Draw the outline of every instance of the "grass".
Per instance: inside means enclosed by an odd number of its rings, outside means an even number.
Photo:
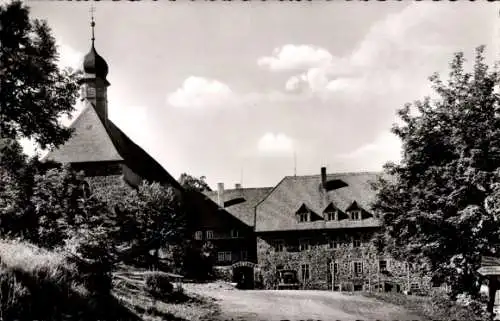
[[[400,293],[387,293],[367,292],[362,294],[367,297],[374,298],[378,300],[403,307],[409,311],[429,321],[438,320],[444,321],[461,320],[468,320],[472,321],[479,320],[488,320],[487,316],[480,316],[470,307],[461,306],[450,301],[445,294],[438,292],[433,292],[429,297],[405,295]]]
[[[114,295],[126,306],[140,316],[144,321],[165,320],[184,321],[188,320],[192,321],[213,320],[219,312],[215,300],[208,298],[202,297],[193,293],[186,293],[182,290],[174,290],[170,295],[160,298],[155,298],[148,293],[146,280],[153,275],[156,277],[162,277],[162,272],[128,268],[124,269],[114,274]]]
[[[134,321],[171,320],[175,321],[194,320],[202,320],[209,314],[215,311],[215,305],[211,302],[202,298],[182,295],[176,304],[153,299],[144,289],[146,273],[131,274],[127,275],[129,268],[124,269],[121,277],[115,277],[113,290],[108,293],[97,293],[89,288],[84,270],[77,261],[73,260],[62,252],[44,250],[24,242],[5,240],[0,240],[0,320],[100,320],[105,321],[126,320]]]

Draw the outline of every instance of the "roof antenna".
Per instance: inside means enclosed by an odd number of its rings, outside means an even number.
[[[92,39],[92,46],[94,46],[95,37],[94,33],[94,29],[95,25],[94,16],[95,8],[93,4],[92,4],[90,9],[91,17],[91,22],[92,36],[91,41]]]

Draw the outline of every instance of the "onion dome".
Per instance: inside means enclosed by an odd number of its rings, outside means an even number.
[[[92,46],[90,52],[85,55],[83,63],[83,69],[85,73],[94,74],[98,77],[105,79],[108,73],[108,65],[104,59],[99,55],[95,49],[93,41],[92,42]]]
[[[105,79],[108,73],[108,66],[105,60],[99,55],[95,49],[94,44],[95,39],[94,32],[95,23],[92,16],[91,26],[92,28],[92,39],[91,37],[92,43],[91,50],[85,56],[83,62],[83,72],[90,74],[94,74],[98,77]]]

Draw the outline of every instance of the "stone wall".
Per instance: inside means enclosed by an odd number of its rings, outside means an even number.
[[[132,191],[132,187],[129,186],[123,179],[123,175],[112,175],[108,176],[100,176],[86,177],[86,179],[89,184],[90,192],[100,198],[108,200],[112,202],[114,200],[119,200]]]
[[[338,290],[342,291],[367,290],[372,291],[378,289],[379,284],[381,290],[389,290],[392,284],[394,290],[406,291],[413,285],[426,290],[429,286],[428,279],[420,276],[404,262],[399,262],[386,255],[378,254],[373,244],[369,239],[359,248],[353,248],[351,244],[344,244],[337,249],[329,248],[328,243],[316,242],[309,250],[289,252],[277,252],[273,244],[275,238],[258,236],[257,241],[257,251],[258,263],[262,274],[264,286],[269,289],[277,285],[276,274],[276,269],[290,269],[296,271],[302,288],[309,289]],[[331,262],[335,262],[337,271],[332,281]],[[306,278],[303,272],[303,265],[309,265],[309,278]],[[356,273],[354,262],[359,262],[362,266],[360,273]],[[387,262],[387,269],[383,269],[383,261]]]

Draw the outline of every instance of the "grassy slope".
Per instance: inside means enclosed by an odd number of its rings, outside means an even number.
[[[198,297],[187,298],[186,302],[176,304],[158,301],[154,302],[146,293],[142,287],[144,272],[139,271],[132,277],[129,268],[114,276],[114,288],[111,295],[97,296],[89,291],[81,277],[78,266],[63,253],[46,251],[24,242],[0,240],[0,318],[7,321],[16,319],[33,320],[40,319],[87,320],[174,320],[178,321],[189,320],[193,321],[207,319],[216,312],[215,305],[211,301]]]
[[[405,308],[413,313],[422,317],[429,321],[438,320],[446,321],[457,320],[468,320],[472,321],[479,320],[488,320],[486,316],[479,316],[470,309],[451,303],[444,294],[434,293],[432,297],[410,296],[398,293],[374,293],[364,293],[365,296],[373,298],[385,302],[400,306]]]

